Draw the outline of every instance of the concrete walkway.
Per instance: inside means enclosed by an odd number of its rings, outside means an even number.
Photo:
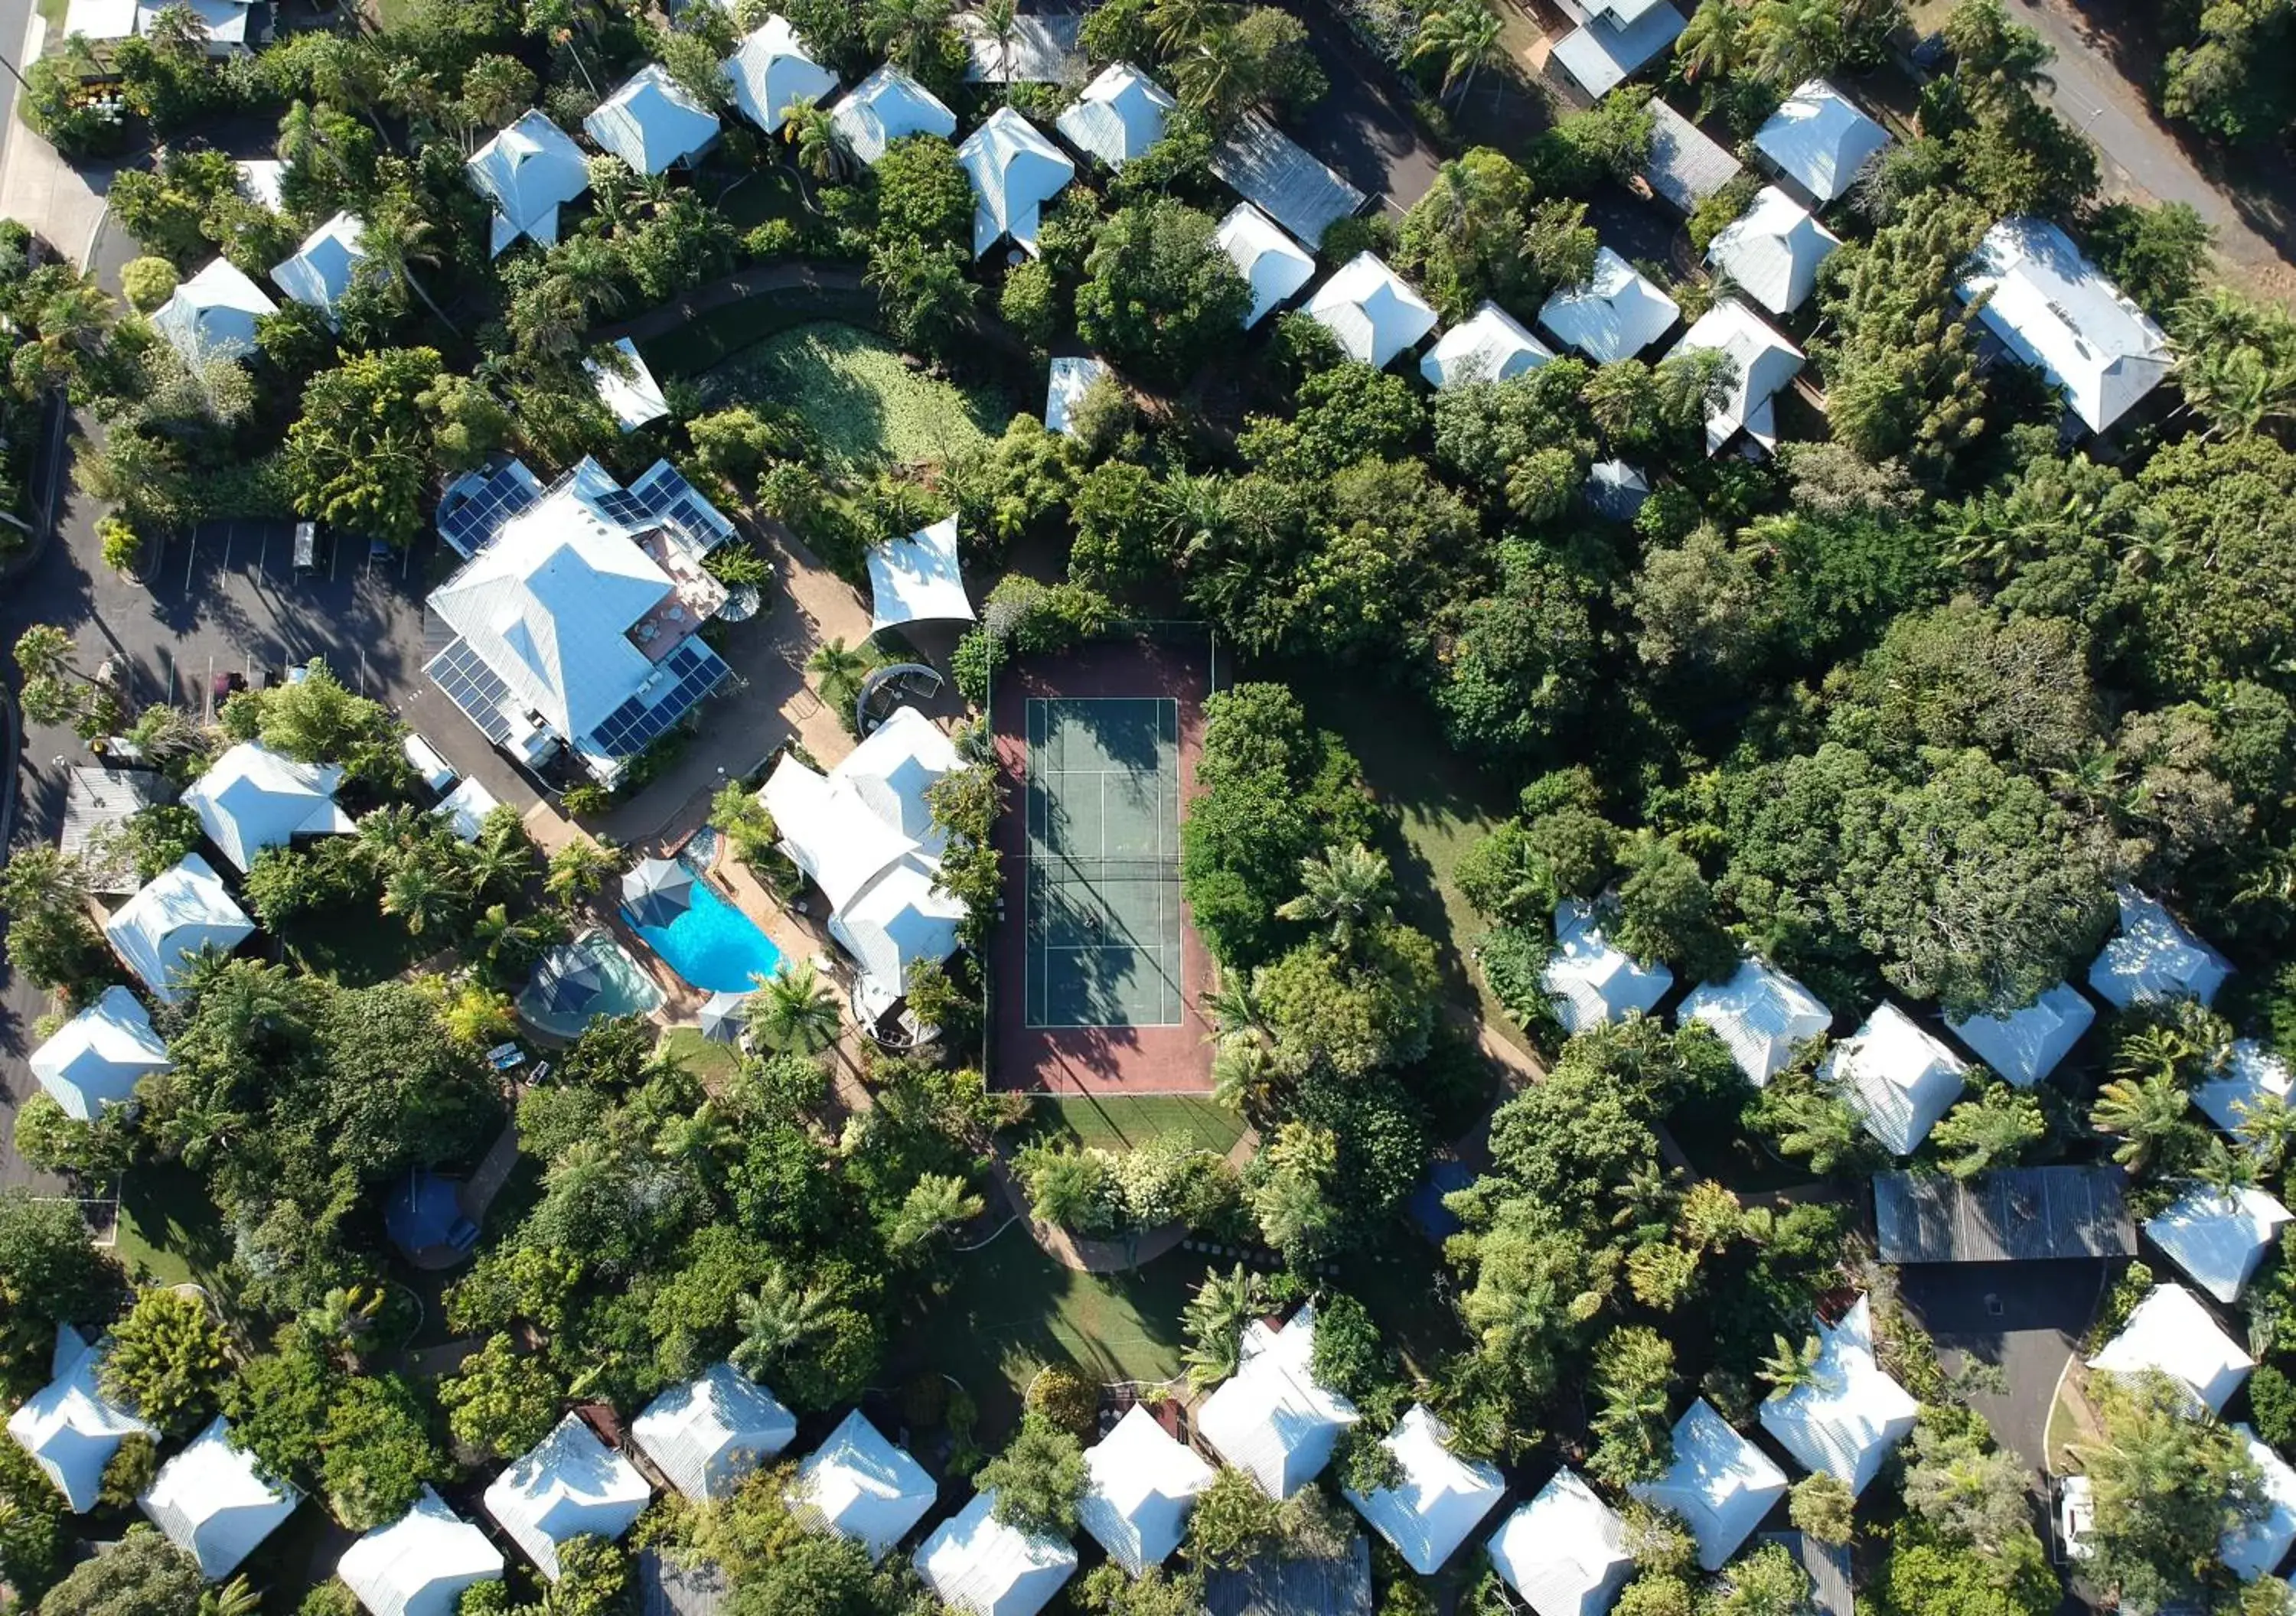
[[[45,140],[23,125],[14,112],[12,79],[9,102],[0,110],[6,119],[0,127],[0,216],[25,223],[74,265],[82,263],[90,248],[105,208],[102,187],[108,184],[109,168],[93,165],[86,176],[60,157]],[[15,61],[28,64],[38,61],[45,38],[45,20],[33,9]]]

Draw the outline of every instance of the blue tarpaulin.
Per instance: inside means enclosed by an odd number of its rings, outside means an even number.
[[[1444,1196],[1472,1185],[1475,1176],[1455,1159],[1436,1162],[1426,1179],[1410,1196],[1406,1207],[1412,1220],[1431,1241],[1439,1243],[1463,1229],[1462,1222],[1442,1205]]]

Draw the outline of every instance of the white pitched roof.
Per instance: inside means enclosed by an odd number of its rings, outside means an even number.
[[[276,212],[283,208],[282,187],[286,164],[278,159],[251,159],[235,160],[239,189],[248,199]]]
[[[373,1616],[455,1616],[463,1591],[480,1583],[503,1579],[504,1557],[480,1529],[461,1519],[426,1483],[415,1505],[395,1523],[368,1532],[344,1552],[336,1566],[337,1574]]]
[[[1896,1156],[1910,1155],[1963,1093],[1964,1067],[1961,1060],[1892,1003],[1879,1006],[1856,1033],[1830,1049],[1819,1069],[1820,1079],[1838,1083],[1844,1098],[1860,1113],[1867,1130]]]
[[[1781,188],[1764,186],[1746,212],[1712,238],[1706,260],[1726,270],[1744,291],[1773,314],[1786,314],[1800,307],[1815,289],[1819,267],[1841,241]]]
[[[800,100],[824,101],[837,89],[837,75],[815,61],[786,18],[775,12],[748,36],[720,67],[736,105],[751,122],[769,133],[779,131],[793,103]]]
[[[1488,1551],[1499,1575],[1542,1616],[1604,1616],[1633,1571],[1635,1563],[1625,1545],[1625,1523],[1574,1471],[1561,1469],[1531,1500],[1514,1511],[1488,1541]]]
[[[1006,236],[1033,254],[1036,249],[1042,205],[1058,194],[1075,175],[1074,163],[1023,116],[1008,106],[996,109],[958,148],[959,160],[972,184],[977,201],[972,234],[975,256],[982,256]]]
[[[228,1423],[217,1416],[189,1446],[161,1467],[138,1505],[170,1541],[197,1560],[203,1576],[211,1582],[226,1577],[296,1510],[302,1496],[293,1488],[272,1483],[262,1473],[254,1457],[230,1445]]]
[[[558,734],[578,742],[653,678],[657,668],[627,632],[673,591],[669,575],[633,541],[637,531],[595,502],[617,486],[595,463],[586,461],[542,498],[508,519],[493,543],[430,594],[428,603],[511,689],[521,707],[537,711]]]
[[[92,42],[126,39],[136,34],[139,9],[135,0],[70,0],[62,31],[64,37],[79,36]]]
[[[1268,1495],[1283,1500],[1316,1478],[1327,1465],[1340,1432],[1360,1417],[1349,1400],[1316,1383],[1310,1371],[1315,1321],[1312,1307],[1302,1307],[1284,1327],[1272,1330],[1262,1321],[1253,1320],[1243,1333],[1240,1369],[1203,1403],[1197,1412],[1198,1432],[1226,1461],[1250,1473]]]
[[[1635,0],[1623,16],[1617,3],[1595,7],[1593,19],[1554,43],[1551,54],[1590,97],[1600,98],[1672,44],[1687,27],[1682,13],[1670,4]]]
[[[553,1583],[559,1578],[557,1547],[577,1536],[592,1535],[611,1541],[619,1538],[644,1511],[652,1498],[650,1483],[627,1457],[609,1449],[580,1416],[570,1413],[547,1438],[496,1477],[482,1496],[486,1509]]]
[[[833,910],[844,908],[884,869],[918,850],[918,844],[897,826],[869,812],[851,790],[840,791],[833,783],[791,756],[784,755],[760,791],[758,799],[772,815],[782,838],[781,847],[822,890]]]
[[[104,1106],[128,1101],[141,1076],[173,1068],[167,1047],[152,1027],[144,1006],[128,989],[116,984],[106,989],[96,1003],[75,1016],[32,1053],[29,1065],[37,1079],[69,1115],[81,1122],[94,1122]]]
[[[718,137],[719,119],[660,63],[650,62],[616,88],[584,120],[585,130],[598,145],[620,159],[639,175],[653,175],[695,157]]]
[[[1668,357],[1701,349],[1720,350],[1732,359],[1735,377],[1726,396],[1706,415],[1705,437],[1709,454],[1717,453],[1742,430],[1765,449],[1775,449],[1777,435],[1773,402],[1776,394],[1787,387],[1804,364],[1804,354],[1743,306],[1727,298],[1708,309],[1676,345]]]
[[[1614,250],[1601,246],[1590,280],[1578,287],[1557,290],[1541,308],[1538,322],[1559,340],[1602,363],[1634,356],[1664,333],[1680,315],[1677,306]]]
[[[1304,287],[1315,273],[1314,257],[1254,205],[1246,200],[1239,203],[1220,223],[1214,238],[1251,286],[1254,299],[1243,322],[1247,330]]]
[[[1476,380],[1499,381],[1535,370],[1553,357],[1553,352],[1496,304],[1487,299],[1464,322],[1445,333],[1421,362],[1422,375],[1439,391]]]
[[[485,817],[502,804],[474,777],[465,777],[433,810],[434,814],[449,819],[455,834],[464,842],[475,842],[479,837]]]
[[[2062,982],[2043,993],[2033,1004],[2000,1015],[1982,1015],[1948,1023],[1949,1029],[1997,1073],[2017,1088],[2030,1088],[2054,1070],[2095,1021],[2095,1008],[2077,989]]]
[[[959,927],[967,912],[962,902],[938,884],[938,864],[912,857],[894,865],[829,920],[831,933],[863,968],[857,995],[865,1016],[882,1012],[905,993],[908,970],[915,961],[943,961],[956,951]]]
[[[973,621],[976,616],[964,586],[958,545],[956,517],[954,513],[906,538],[889,539],[871,549],[867,559],[872,592],[873,632],[919,621]]]
[[[1830,202],[1845,193],[1866,163],[1890,142],[1886,131],[1824,79],[1810,79],[1797,88],[1756,133],[1756,148],[1820,203]]]
[[[800,1465],[787,1500],[810,1522],[862,1544],[873,1561],[880,1561],[933,1505],[937,1489],[932,1479],[906,1451],[892,1444],[857,1409],[848,1416],[824,1443]]]
[[[1044,418],[1046,428],[1056,434],[1071,433],[1070,414],[1095,381],[1110,373],[1106,365],[1091,357],[1062,356],[1054,358],[1049,362],[1047,395]]]
[[[209,946],[225,954],[234,949],[257,929],[203,859],[194,853],[139,890],[105,922],[104,932],[116,952],[153,994],[163,1002],[176,1002],[181,975]]]
[[[2137,1003],[2190,998],[2209,1005],[2233,968],[2219,952],[2181,926],[2157,900],[2125,886],[2119,892],[2120,929],[2089,968],[2091,989],[2117,1008],[2126,1009]]]
[[[90,1343],[67,1325],[57,1326],[50,1383],[15,1409],[7,1421],[7,1432],[61,1491],[73,1512],[85,1514],[98,1505],[104,1471],[125,1438],[134,1433],[157,1439],[156,1429],[102,1396],[97,1380],[103,1348]]]
[[[796,1434],[796,1419],[775,1396],[728,1362],[719,1362],[695,1379],[666,1391],[631,1423],[632,1438],[680,1492],[695,1500],[727,1498],[753,1469],[790,1445]]]
[[[220,257],[176,287],[167,301],[150,315],[150,323],[191,366],[217,357],[242,358],[255,352],[258,317],[276,312],[276,305],[246,274]]]
[[[2226,1192],[2195,1185],[2144,1225],[2144,1232],[2201,1289],[2224,1304],[2234,1302],[2292,1214],[2272,1195],[2255,1188],[2241,1188]]]
[[[831,115],[837,135],[849,151],[865,164],[873,166],[894,140],[920,132],[947,139],[954,135],[957,121],[948,108],[914,79],[889,63],[877,70],[840,100]]]
[[[1965,302],[1989,290],[1992,296],[1979,317],[2019,358],[2039,368],[2060,388],[2069,407],[2092,431],[2103,432],[2170,373],[2174,362],[2161,328],[2093,266],[2062,230],[2043,219],[2015,217],[1998,222],[1987,233],[1972,260],[1972,273],[1957,290]]]
[[[1090,1480],[1078,1508],[1079,1524],[1136,1577],[1150,1566],[1162,1563],[1180,1545],[1193,1501],[1213,1481],[1215,1471],[1192,1449],[1165,1432],[1144,1405],[1136,1404],[1085,1455]]]
[[[1424,299],[1374,254],[1366,249],[1326,279],[1309,298],[1305,313],[1331,331],[1349,357],[1381,369],[1423,339],[1438,324],[1438,317]]]
[[[2250,1457],[2261,1473],[2264,1496],[2269,1509],[2263,1518],[2226,1532],[2219,1540],[2218,1557],[2244,1581],[2252,1581],[2275,1571],[2296,1544],[2296,1472],[2246,1424],[2234,1424],[2234,1428],[2246,1442]]]
[[[611,345],[628,365],[627,373],[586,357],[583,366],[591,378],[597,395],[627,433],[668,415],[669,407],[661,388],[632,340],[625,336]]]
[[[357,267],[366,257],[361,245],[363,222],[347,211],[340,211],[309,234],[292,256],[270,270],[272,280],[291,298],[320,310],[331,326],[338,323],[337,306],[352,283]]]
[[[1915,1400],[1878,1365],[1874,1353],[1869,1300],[1862,1294],[1837,1326],[1816,1325],[1821,1348],[1813,1382],[1765,1400],[1759,1411],[1759,1423],[1807,1469],[1829,1473],[1860,1494],[1897,1444],[1912,1432],[1919,1407]]]
[[[2188,1388],[2213,1412],[2219,1412],[2254,1367],[2254,1360],[2219,1326],[2204,1304],[2185,1287],[2172,1281],[2157,1285],[2136,1307],[2120,1332],[2088,1361],[2090,1368],[2128,1374],[2152,1368]]]
[[[1566,1034],[1626,1018],[1631,1013],[1651,1011],[1673,984],[1673,974],[1663,963],[1644,966],[1607,940],[1595,905],[1578,900],[1565,900],[1555,907],[1553,924],[1557,944],[1542,972],[1541,983]]]
[[[1131,63],[1115,62],[1105,68],[1055,120],[1056,128],[1071,144],[1115,169],[1149,150],[1162,138],[1167,119],[1177,104],[1176,99]]]
[[[913,1557],[922,1579],[945,1604],[973,1616],[1035,1616],[1072,1576],[1078,1563],[1074,1548],[1061,1540],[1022,1531],[993,1517],[995,1490],[980,1492],[964,1510],[935,1529]]]
[[[1402,1481],[1365,1496],[1349,1488],[1344,1495],[1418,1573],[1432,1577],[1473,1531],[1506,1490],[1504,1476],[1488,1462],[1464,1459],[1448,1450],[1449,1429],[1423,1403],[1414,1404],[1382,1443],[1402,1467]]]
[[[2234,1040],[2220,1073],[2192,1090],[2193,1102],[2225,1131],[2237,1134],[2246,1109],[2261,1104],[2267,1096],[2286,1102],[2296,1081],[2286,1063],[2253,1039]]]
[[[1677,1013],[1678,1024],[1694,1020],[1705,1023],[1724,1041],[1742,1071],[1759,1088],[1790,1062],[1798,1045],[1827,1031],[1831,1012],[1794,979],[1750,957],[1725,983],[1701,983],[1684,999]]]
[[[589,189],[586,163],[577,143],[539,110],[529,110],[481,147],[464,165],[472,185],[495,204],[490,250],[497,256],[522,233],[547,247],[557,241],[560,207],[582,196]]]
[[[295,836],[349,832],[354,822],[333,801],[345,771],[340,764],[308,764],[289,758],[255,741],[233,746],[183,794],[182,804],[194,811],[208,837],[236,869],[246,872],[257,854],[270,847],[286,845]]]
[[[952,18],[954,29],[968,48],[969,61],[964,76],[966,83],[1013,84],[1023,83],[1072,84],[1081,77],[1086,62],[1079,47],[1082,14],[1076,12],[1044,12],[1013,16],[1004,37],[999,37],[979,11],[965,11]]]
[[[1729,1426],[1702,1397],[1693,1401],[1672,1429],[1676,1459],[1665,1474],[1652,1481],[1634,1483],[1628,1489],[1639,1498],[1683,1516],[1696,1541],[1700,1566],[1710,1571],[1719,1570],[1788,1489],[1787,1477],[1753,1443]]]

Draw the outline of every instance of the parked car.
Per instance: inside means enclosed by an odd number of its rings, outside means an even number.
[[[403,739],[403,752],[409,764],[434,794],[443,796],[455,786],[459,778],[457,772],[430,743],[418,734],[409,731]]]

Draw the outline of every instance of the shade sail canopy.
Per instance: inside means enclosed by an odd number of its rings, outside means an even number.
[[[2062,982],[2041,994],[2033,1004],[1997,1015],[1982,1015],[1948,1023],[1949,1029],[1995,1072],[2016,1088],[2030,1088],[2051,1073],[2079,1041],[2095,1018],[2095,1008],[2077,989]]]
[[[1703,1022],[1721,1038],[1742,1072],[1759,1088],[1790,1063],[1798,1046],[1825,1032],[1831,1023],[1831,1013],[1800,983],[1758,960],[1748,958],[1725,983],[1702,983],[1685,998],[1677,1014],[1678,1022]]]
[[[105,1106],[125,1103],[133,1098],[135,1086],[144,1075],[173,1069],[166,1045],[152,1028],[143,1005],[127,987],[116,985],[107,989],[94,1005],[78,1014],[34,1051],[29,1065],[44,1089],[75,1121],[94,1122]]]
[[[2183,1285],[2168,1281],[2154,1286],[2131,1313],[2122,1329],[2088,1362],[2090,1368],[2124,1374],[2157,1370],[2186,1389],[2212,1412],[2220,1412],[2255,1367],[2253,1359],[2221,1328],[2205,1305]]]
[[[1135,1404],[1106,1435],[1085,1454],[1090,1480],[1078,1508],[1079,1522],[1111,1556],[1135,1576],[1163,1562],[1180,1546],[1194,1500],[1214,1480],[1214,1470],[1185,1445],[1167,1432],[1142,1404]]]
[[[1810,1381],[1765,1400],[1759,1413],[1761,1424],[1807,1470],[1825,1472],[1861,1494],[1896,1446],[1913,1430],[1919,1404],[1880,1367],[1874,1357],[1869,1301],[1861,1295],[1837,1326],[1816,1325],[1821,1351]]]
[[[1542,1616],[1604,1616],[1633,1571],[1635,1563],[1625,1547],[1625,1521],[1605,1505],[1583,1479],[1568,1468],[1559,1471],[1533,1498],[1513,1513],[1488,1542],[1488,1552],[1498,1574]]]
[[[890,1442],[857,1408],[800,1467],[787,1499],[802,1521],[860,1543],[873,1561],[881,1561],[932,1506],[938,1490],[932,1478],[907,1452]]]
[[[1673,974],[1664,964],[1643,965],[1607,940],[1597,906],[1578,900],[1566,900],[1555,908],[1554,921],[1556,946],[1542,973],[1541,983],[1566,1033],[1620,1021],[1632,1014],[1651,1012],[1673,985]]]
[[[781,846],[823,892],[833,911],[841,910],[885,869],[919,849],[917,843],[873,812],[849,788],[843,790],[792,757],[784,756],[758,795],[782,836]]]
[[[1324,282],[1310,298],[1305,312],[1331,332],[1349,357],[1381,369],[1415,346],[1438,324],[1438,317],[1424,299],[1375,255],[1368,251],[1357,255]]]
[[[1634,1483],[1628,1490],[1646,1502],[1680,1514],[1691,1528],[1702,1569],[1717,1571],[1727,1562],[1789,1489],[1786,1476],[1758,1447],[1730,1426],[1702,1397],[1694,1401],[1673,1427],[1675,1458],[1666,1473],[1654,1481]]]
[[[1424,1404],[1414,1404],[1382,1443],[1402,1471],[1400,1481],[1366,1495],[1349,1489],[1344,1496],[1422,1576],[1433,1576],[1465,1541],[1505,1492],[1505,1479],[1488,1462],[1463,1458],[1448,1450],[1449,1430]]]
[[[628,1457],[608,1448],[579,1415],[569,1413],[548,1438],[502,1473],[484,1492],[484,1507],[551,1582],[560,1578],[558,1548],[576,1537],[588,1536],[616,1541],[633,1525],[651,1499],[652,1487]]]
[[[796,1436],[796,1417],[773,1395],[729,1362],[719,1362],[696,1378],[663,1392],[632,1423],[632,1438],[682,1494],[697,1501],[730,1497],[750,1473],[788,1447]]]
[[[867,560],[872,589],[873,632],[921,621],[973,621],[976,616],[964,589],[958,551],[957,520],[955,513],[904,539],[889,540],[871,550]]]

